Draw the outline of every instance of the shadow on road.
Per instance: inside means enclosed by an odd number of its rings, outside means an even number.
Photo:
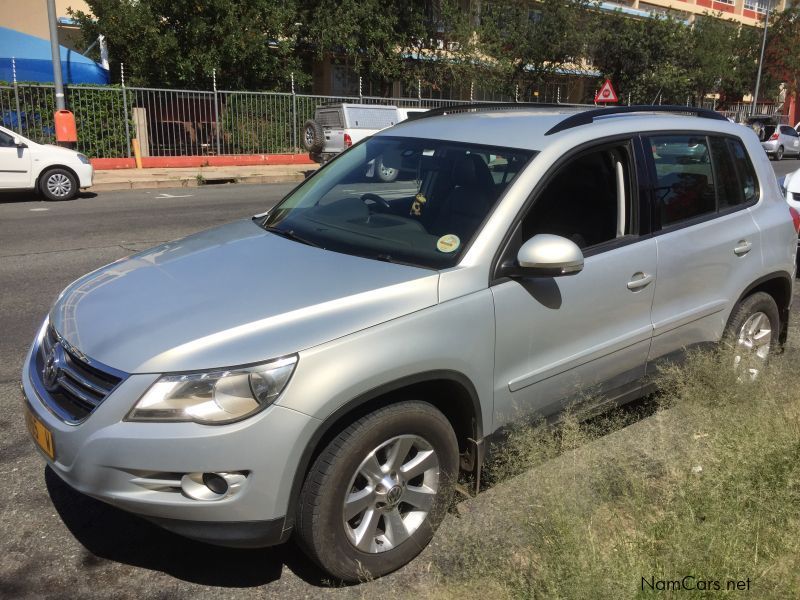
[[[35,203],[40,203],[43,205],[54,203],[58,203],[60,201],[50,201],[46,200],[40,195],[33,191],[0,191],[0,204],[7,204],[28,202]],[[97,193],[87,191],[83,191],[78,193],[75,199],[90,198],[97,197]]]
[[[260,586],[280,579],[283,566],[287,566],[295,575],[314,586],[327,586],[327,576],[320,570],[291,543],[279,547],[259,549],[230,549],[193,541],[163,530],[145,520],[82,494],[64,483],[50,468],[45,467],[45,483],[54,506],[66,526],[74,536],[92,555],[83,560],[87,569],[102,566],[102,559],[162,572],[188,582],[210,586],[242,588]]]

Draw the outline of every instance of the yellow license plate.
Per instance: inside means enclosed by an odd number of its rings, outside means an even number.
[[[55,460],[55,448],[52,433],[29,409],[25,409],[25,416],[28,429],[35,442],[51,459]]]

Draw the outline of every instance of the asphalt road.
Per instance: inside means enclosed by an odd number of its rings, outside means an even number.
[[[0,483],[0,597],[235,598],[374,597],[386,586],[406,585],[425,565],[419,559],[402,572],[372,584],[336,589],[328,587],[324,577],[292,545],[255,551],[239,551],[213,547],[180,538],[139,519],[81,495],[67,487],[43,463],[33,449],[21,419],[19,377],[23,357],[41,321],[58,292],[76,278],[104,264],[159,243],[263,211],[285,194],[292,185],[225,185],[189,189],[112,192],[89,194],[69,203],[47,203],[25,194],[0,194]],[[800,160],[789,159],[773,165],[779,175],[800,167]]]

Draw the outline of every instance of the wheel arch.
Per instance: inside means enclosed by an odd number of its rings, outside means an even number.
[[[74,169],[66,165],[60,164],[47,164],[40,169],[36,176],[34,185],[34,189],[38,191],[40,187],[42,176],[51,170],[56,169],[62,169],[68,171],[75,179],[77,189],[80,190],[80,178]]]
[[[436,370],[405,377],[383,384],[348,401],[327,417],[314,433],[302,454],[293,478],[284,529],[292,528],[296,517],[295,512],[303,482],[313,462],[331,440],[350,424],[362,416],[379,408],[407,399],[423,400],[430,403],[444,414],[453,427],[459,444],[459,451],[462,455],[470,448],[469,439],[479,440],[483,437],[482,412],[480,400],[475,387],[469,378],[460,372],[447,370]]]

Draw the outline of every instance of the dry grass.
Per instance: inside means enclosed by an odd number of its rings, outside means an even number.
[[[477,499],[482,513],[462,521],[434,553],[435,585],[426,591],[433,598],[542,598],[551,599],[630,598],[657,595],[664,597],[741,597],[786,599],[800,597],[800,374],[789,356],[776,357],[759,381],[741,384],[731,372],[729,356],[695,353],[685,365],[668,369],[661,375],[661,391],[652,418],[641,420],[624,411],[586,422],[570,414],[559,427],[532,426],[516,428],[489,466],[494,487]],[[689,585],[708,580],[710,590],[666,590],[653,593],[644,581],[679,581],[689,575]],[[729,581],[749,580],[749,592],[725,590]]]

